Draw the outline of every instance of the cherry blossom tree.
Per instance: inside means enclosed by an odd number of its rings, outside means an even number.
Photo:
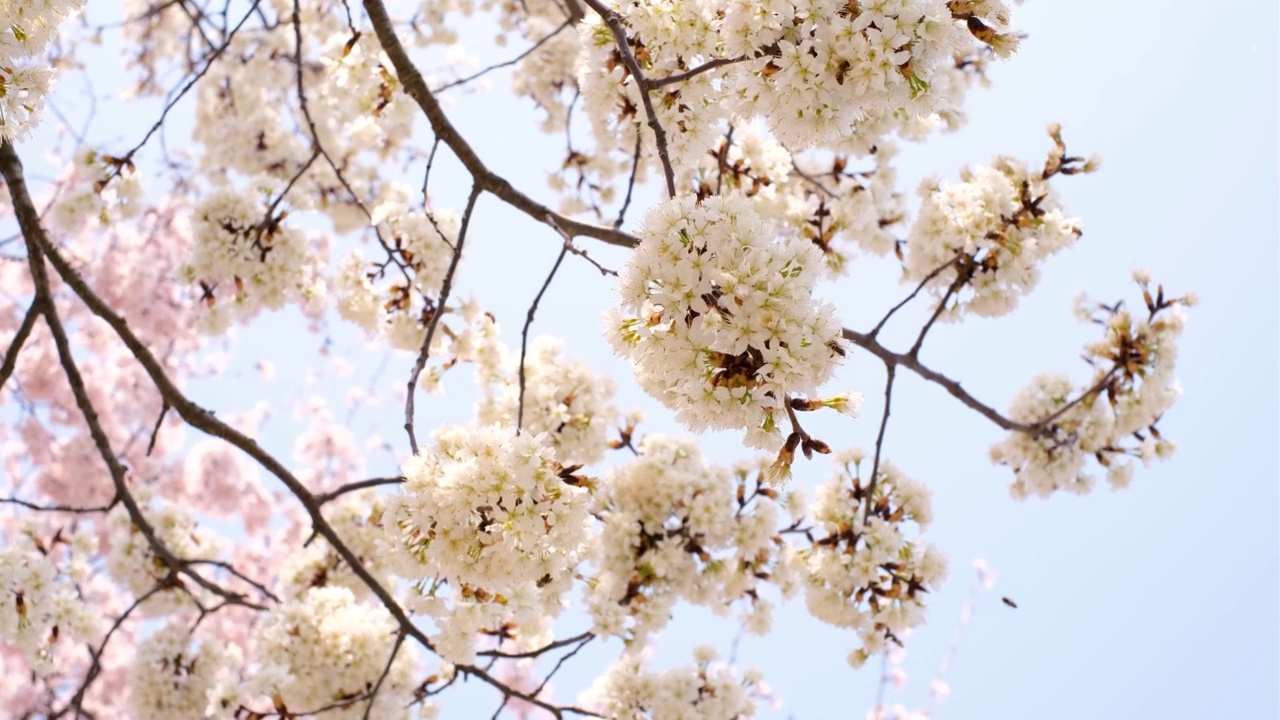
[[[1174,453],[1156,425],[1177,400],[1176,346],[1195,296],[1136,271],[1130,298],[1076,299],[1075,314],[1097,330],[1076,371],[1034,374],[1009,402],[980,398],[921,353],[932,328],[1006,316],[1038,286],[1043,266],[1079,242],[1085,224],[1069,213],[1070,186],[1101,166],[1050,125],[1040,157],[995,157],[903,189],[894,170],[898,148],[962,126],[966,94],[984,85],[990,64],[1017,61],[1016,13],[1001,0],[552,0],[419,2],[372,0],[127,0],[110,20],[80,0],[0,1],[0,165],[11,232],[0,267],[0,453],[6,482],[0,502],[0,702],[15,717],[432,718],[463,682],[490,688],[497,717],[746,718],[776,699],[763,674],[703,646],[683,666],[657,667],[648,650],[678,612],[699,605],[764,635],[779,604],[791,601],[840,631],[814,641],[844,643],[851,672],[882,656],[893,666],[948,574],[947,549],[930,543],[931,481],[884,451],[896,381],[914,375],[1006,433],[989,451],[1017,499],[1128,486],[1136,470]],[[288,311],[314,331],[341,325],[405,359],[403,378],[380,377],[375,391],[403,389],[395,439],[358,438],[341,410],[311,402],[289,459],[261,436],[262,413],[225,413],[193,399],[193,384],[230,382],[210,353],[236,344],[236,330]],[[518,187],[491,165],[485,136],[451,120],[448,97],[489,82],[502,69],[546,141],[566,146],[546,185]],[[504,293],[500,283],[460,292],[459,273],[471,257],[516,241],[475,232],[477,217],[500,206],[555,240],[558,254],[509,345],[486,299]],[[613,301],[579,308],[634,374],[616,378],[584,361],[564,339],[533,333],[539,303],[565,262],[589,265],[617,289]],[[87,71],[152,115],[129,125],[127,144],[96,144],[51,113],[58,76]],[[851,327],[821,292],[877,257],[897,263],[903,288],[869,327]],[[562,694],[549,681],[586,646],[615,639],[618,651],[580,696]],[[449,60],[464,27],[482,27],[506,59],[472,72]],[[471,422],[437,422],[430,404],[461,387],[476,393]],[[433,166],[456,161],[468,183],[461,205],[441,203]],[[909,345],[890,344],[882,332],[910,303],[927,309]],[[860,353],[880,363],[884,376],[833,387],[846,360]],[[616,399],[620,384],[635,383],[668,417],[648,419]],[[725,458],[702,442],[718,430],[740,438],[741,453]],[[123,48],[117,69],[90,68],[105,37]],[[876,702],[870,718],[923,718],[932,712]],[[396,473],[368,475],[370,447],[395,456]],[[43,152],[60,172],[50,179],[23,172]],[[878,414],[859,418],[865,392],[884,396]],[[628,251],[617,268],[599,260],[609,247]],[[818,416],[837,418],[835,435],[813,429]],[[978,586],[990,586],[991,571],[978,562]]]

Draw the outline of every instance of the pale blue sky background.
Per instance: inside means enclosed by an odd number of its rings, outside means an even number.
[[[1041,288],[1010,318],[937,328],[922,358],[999,409],[1035,372],[1064,370],[1084,376],[1078,350],[1094,333],[1070,317],[1070,298],[1082,288],[1100,299],[1136,299],[1129,270],[1144,266],[1172,293],[1198,291],[1178,368],[1185,395],[1160,427],[1180,448],[1173,461],[1138,474],[1130,491],[1015,503],[1007,498],[1008,472],[987,462],[987,447],[1002,434],[945,393],[908,375],[896,386],[886,456],[935,489],[935,523],[929,536],[953,558],[953,577],[931,603],[931,622],[908,643],[909,689],[889,696],[912,705],[922,702],[967,594],[973,557],[985,557],[1000,575],[995,592],[984,595],[948,680],[953,692],[935,716],[950,719],[1280,717],[1280,580],[1277,271],[1280,264],[1277,15],[1275,2],[1040,1],[1017,8],[1017,24],[1030,35],[1015,58],[992,69],[993,88],[972,93],[966,129],[902,153],[903,187],[910,192],[925,173],[953,177],[959,166],[1003,153],[1038,161],[1048,148],[1045,124],[1060,121],[1071,152],[1103,155],[1102,173],[1063,179],[1058,186],[1068,210],[1083,218],[1085,234],[1076,249],[1047,263]],[[781,610],[772,637],[743,639],[738,663],[761,666],[786,703],[774,716],[815,720],[861,718],[874,701],[878,669],[854,672],[844,662],[852,638],[806,618],[801,602]],[[231,377],[193,387],[196,399],[221,413],[247,410],[262,397],[277,405],[263,440],[277,455],[292,459],[292,403],[312,392],[295,382],[307,368],[322,367],[318,337],[304,334],[296,315],[284,312],[240,333]],[[559,250],[555,234],[485,197],[474,223],[460,291],[479,295],[516,347],[524,312]],[[544,199],[543,173],[562,160],[563,142],[531,131],[532,107],[504,96],[507,75],[495,74],[491,93],[459,96],[450,114],[492,167]],[[569,353],[619,377],[621,407],[644,407],[657,431],[673,430],[669,415],[631,386],[629,368],[610,354],[600,335],[600,314],[612,301],[610,282],[572,256],[542,303],[535,329],[565,336]],[[904,294],[894,262],[859,264],[845,283],[825,290],[852,328],[865,329]],[[856,351],[832,387],[854,386],[868,395],[863,419],[816,425],[832,446],[873,445],[884,377],[879,363]],[[694,610],[674,623],[658,644],[657,666],[689,662],[688,647],[709,641],[727,649],[737,627]],[[383,403],[358,412],[352,428],[360,438],[375,429],[405,452],[397,397],[412,358],[395,355],[382,375]],[[453,372],[448,397],[419,400],[419,425],[469,420],[470,372]],[[155,115],[138,110],[112,115],[103,106],[91,137],[116,150],[131,146]],[[619,649],[615,643],[583,653],[554,681],[566,701]],[[373,377],[385,356],[335,324],[335,353],[355,363],[361,383]],[[475,684],[443,697],[443,718],[488,717],[498,701]],[[450,157],[433,182],[436,204],[459,206],[468,186]],[[905,348],[924,313],[921,305],[889,327],[888,340]],[[739,455],[735,435],[707,436],[707,454],[725,462]],[[70,118],[84,115],[76,81],[68,80],[58,103]],[[583,240],[582,246],[611,268],[621,266],[625,253]],[[262,356],[278,364],[278,379],[264,387],[250,368]],[[797,482],[810,487],[826,478],[827,467],[817,462],[800,467]],[[338,413],[348,380],[329,385]],[[564,621],[565,635],[583,629],[582,617]],[[184,133],[181,117],[168,136],[174,144]],[[1017,599],[1018,611],[1000,605],[1001,593]],[[383,461],[370,461],[373,473],[392,469]],[[34,166],[37,151],[20,148]]]

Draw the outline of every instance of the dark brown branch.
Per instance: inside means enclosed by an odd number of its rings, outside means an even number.
[[[134,611],[152,596],[161,591],[170,588],[165,584],[161,582],[139,597],[115,619],[100,643],[96,648],[90,648],[90,666],[86,672],[85,677],[66,707],[59,712],[50,714],[50,718],[57,718],[74,711],[78,716],[83,713],[82,707],[83,699],[90,685],[97,676],[101,670],[101,657],[114,634]]]
[[[863,519],[864,523],[868,520],[871,510],[875,505],[874,492],[877,484],[879,468],[881,463],[883,444],[891,411],[892,390],[896,375],[896,365],[886,365],[887,376],[884,394],[884,408],[874,448],[872,466],[866,496],[866,506]]]
[[[614,229],[620,229],[625,221],[625,217],[631,203],[642,155],[643,143],[643,135],[637,123],[632,166],[628,181],[627,189],[623,203],[613,224]]]
[[[126,153],[122,160],[129,161],[163,125],[169,112],[204,75],[211,69],[213,65],[231,44],[236,34],[258,7],[261,0],[255,0],[246,13],[225,38],[222,44],[213,51],[205,64],[166,104],[157,120],[147,132],[139,143]],[[116,175],[127,164],[122,162],[117,166]]]
[[[146,452],[146,456],[150,456],[154,450],[160,428],[166,415],[171,408],[167,403],[163,403],[161,412],[158,416],[150,436]]]
[[[405,639],[405,633],[402,631],[396,633],[396,639],[385,667],[374,686],[368,693],[368,701],[363,716],[363,720],[369,720],[377,695],[392,667],[395,659]]]
[[[881,330],[894,314],[914,299],[926,286],[930,282],[940,274],[953,265],[959,259],[960,254],[944,264],[938,267],[921,280],[909,295],[890,309],[872,329],[867,335],[872,338],[876,337]]]
[[[429,649],[433,646],[426,636],[412,621],[391,595],[368,570],[323,516],[314,497],[301,481],[254,440],[238,431],[186,397],[168,376],[160,362],[128,326],[127,322],[104,302],[48,240],[23,181],[21,162],[8,142],[0,145],[0,170],[9,184],[15,212],[29,242],[43,252],[62,278],[94,315],[111,327],[145,371],[162,396],[186,423],[210,436],[222,439],[244,452],[282,482],[299,501],[307,512],[314,529],[325,538],[361,581],[365,583],[406,633]]]
[[[646,79],[645,83],[649,89],[658,89],[668,85],[682,82],[717,68],[753,59],[754,58],[744,55],[733,58],[715,58],[687,71],[661,78]]]
[[[11,143],[6,140],[0,144],[0,172],[5,178],[17,218],[27,245],[28,262],[35,287],[36,300],[42,308],[45,321],[53,337],[60,362],[76,403],[87,425],[92,440],[108,469],[115,491],[115,498],[124,504],[133,524],[143,536],[151,550],[169,569],[170,579],[175,580],[178,573],[184,574],[206,589],[231,601],[257,607],[187,568],[183,560],[175,556],[161,540],[126,485],[126,472],[111,446],[110,441],[100,422],[71,350],[70,342],[52,300],[50,282],[44,263],[44,233],[36,210],[26,187],[21,164]]]
[[[497,650],[477,652],[478,656],[512,659],[535,658],[555,649],[578,643],[595,636],[590,630],[571,637],[551,642],[546,645],[531,651],[516,653],[509,653]]]
[[[331,491],[316,496],[316,503],[321,506],[345,494],[367,488],[393,484],[397,485],[403,483],[405,479],[402,475],[395,477],[383,477],[373,478],[347,483]]]
[[[32,510],[42,512],[61,512],[81,514],[87,514],[103,512],[107,512],[111,510],[114,504],[96,507],[80,507],[60,505],[41,505],[17,498],[9,497],[7,498],[0,498],[0,503],[4,503],[16,505]]]
[[[1035,426],[1010,420],[989,406],[975,398],[961,387],[960,383],[945,376],[923,365],[918,359],[904,354],[896,353],[884,347],[871,335],[844,328],[842,334],[845,339],[875,355],[887,366],[900,366],[910,370],[926,380],[940,386],[953,396],[1003,429],[1037,435],[1041,434],[1042,430]]]

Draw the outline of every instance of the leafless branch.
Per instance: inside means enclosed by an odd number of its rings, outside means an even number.
[[[414,431],[414,401],[417,381],[429,358],[430,346],[452,289],[453,278],[461,258],[466,236],[476,203],[482,191],[478,183],[473,185],[462,216],[458,233],[457,243],[443,281],[435,312],[431,315],[423,342],[408,381],[405,411],[405,429],[408,435],[413,454],[417,455],[419,450]]]
[[[400,83],[426,115],[436,136],[452,150],[480,188],[540,222],[549,216],[572,237],[585,236],[623,247],[633,247],[639,242],[635,237],[617,230],[580,222],[556,213],[517,190],[506,180],[489,169],[450,121],[422,76],[408,56],[396,33],[394,25],[382,0],[364,0],[364,5],[383,50],[391,60]]]
[[[543,284],[533,300],[528,310],[521,334],[521,349],[518,372],[519,391],[517,420],[516,427],[518,432],[523,426],[523,420],[526,379],[525,363],[527,350],[528,332],[533,320],[540,301],[549,287],[569,248],[568,240],[566,240]]]
[[[443,91],[469,83],[495,70],[517,64],[536,51],[546,43],[574,24],[574,20],[567,20],[551,32],[540,39],[530,47],[513,59],[489,66],[467,77],[452,81],[432,90],[432,92],[438,94]]]

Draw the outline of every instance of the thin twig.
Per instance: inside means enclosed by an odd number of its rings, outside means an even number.
[[[950,267],[959,259],[960,255],[957,256],[935,269],[919,282],[912,292],[901,301],[892,307],[868,333],[870,337],[875,338],[881,330],[896,312],[912,301],[926,286],[930,282],[940,274]]]
[[[620,229],[625,221],[625,216],[630,206],[640,164],[643,145],[643,135],[638,124],[636,124],[636,135],[632,166],[625,196],[624,201],[613,224],[614,229]]]
[[[431,316],[424,339],[407,384],[404,427],[408,435],[413,454],[417,456],[419,449],[414,430],[414,400],[417,381],[429,358],[430,346],[451,291],[455,273],[460,261],[467,232],[478,199],[482,189],[477,182],[472,187],[460,223],[456,246],[449,266],[444,277],[440,294],[436,304],[436,310]]]
[[[345,494],[367,488],[385,485],[400,484],[406,479],[402,476],[395,477],[381,477],[365,479],[344,484],[333,490],[316,496],[315,500],[318,505],[323,505]]]
[[[890,365],[886,367],[887,377],[884,394],[884,408],[875,445],[870,478],[866,495],[866,505],[863,519],[865,523],[869,517],[872,508],[875,504],[874,495],[878,478],[878,473],[881,462],[883,444],[891,409],[892,391],[896,373],[896,366]]]
[[[166,415],[171,408],[165,401],[162,405],[162,409],[157,419],[150,436],[146,452],[146,456],[150,457],[154,449],[160,428]]]
[[[494,70],[517,64],[536,51],[546,43],[574,24],[573,20],[567,20],[551,32],[537,41],[537,42],[513,59],[486,67],[470,76],[450,82],[432,90],[432,92],[438,94],[443,91],[471,82]]]
[[[1,390],[15,368],[18,355],[31,332],[39,315],[43,313],[43,297],[38,294],[29,307],[13,339],[6,350],[3,361],[0,365],[0,388]]]
[[[518,372],[519,391],[517,421],[516,426],[517,432],[522,429],[526,383],[525,363],[527,350],[528,332],[532,323],[539,304],[557,272],[569,249],[567,240],[563,245],[554,263],[543,284],[533,300],[527,312],[521,335],[521,348]]]

